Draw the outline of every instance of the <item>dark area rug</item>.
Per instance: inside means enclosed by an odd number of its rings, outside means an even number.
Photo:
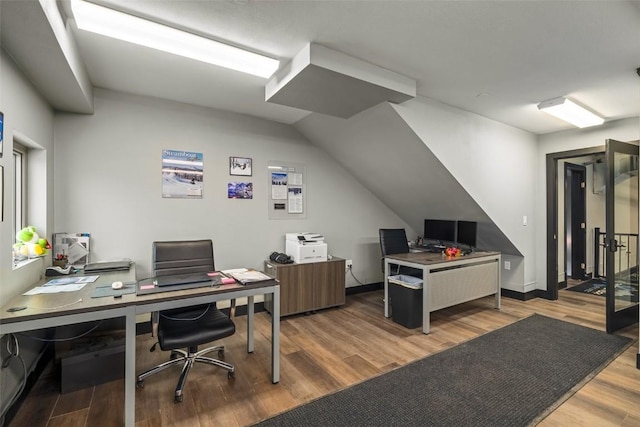
[[[258,426],[513,426],[526,426],[539,421],[603,368],[632,343],[631,339],[602,332],[539,315],[534,315],[518,322],[343,390],[316,400],[256,424]]]
[[[592,279],[577,285],[567,288],[566,290],[575,292],[586,293],[606,297],[606,282],[602,279]],[[639,296],[638,287],[631,284],[619,284],[616,289],[616,298],[637,303],[639,302]]]

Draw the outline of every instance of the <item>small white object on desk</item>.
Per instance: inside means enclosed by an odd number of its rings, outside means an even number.
[[[111,286],[113,288],[111,289],[118,290],[123,288],[123,286],[124,286],[122,281],[114,281]]]

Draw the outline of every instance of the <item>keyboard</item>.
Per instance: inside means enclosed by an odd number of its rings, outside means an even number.
[[[424,250],[428,252],[432,252],[437,253],[442,252],[445,248],[446,247],[442,245],[432,244],[427,244],[420,247]]]

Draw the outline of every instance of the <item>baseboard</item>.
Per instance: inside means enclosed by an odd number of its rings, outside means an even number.
[[[526,301],[537,298],[544,298],[540,290],[535,290],[524,293],[511,290],[507,289],[501,289],[501,296],[518,300],[522,301]]]
[[[545,298],[545,292],[537,289],[524,293],[511,290],[507,289],[501,289],[501,296],[518,300],[525,301],[537,298]],[[383,282],[378,282],[364,285],[350,287],[346,288],[346,295],[350,295],[373,291],[385,288]]]
[[[147,335],[151,333],[151,322],[142,322],[136,324],[136,335]],[[241,305],[236,307],[235,316],[243,316],[247,315],[247,305]],[[259,302],[254,304],[254,312],[257,313],[261,312],[266,311],[265,307],[263,302]],[[220,310],[229,315],[229,308],[223,308]]]
[[[378,290],[384,288],[384,282],[378,282],[374,283],[356,286],[348,287],[346,289],[346,295],[351,295]]]

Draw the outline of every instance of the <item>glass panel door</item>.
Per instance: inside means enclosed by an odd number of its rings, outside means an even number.
[[[638,205],[638,145],[610,140],[606,140],[607,179],[606,186],[606,273],[607,286],[606,291],[606,316],[607,332],[611,333],[626,326],[638,322],[638,230],[639,226]]]

